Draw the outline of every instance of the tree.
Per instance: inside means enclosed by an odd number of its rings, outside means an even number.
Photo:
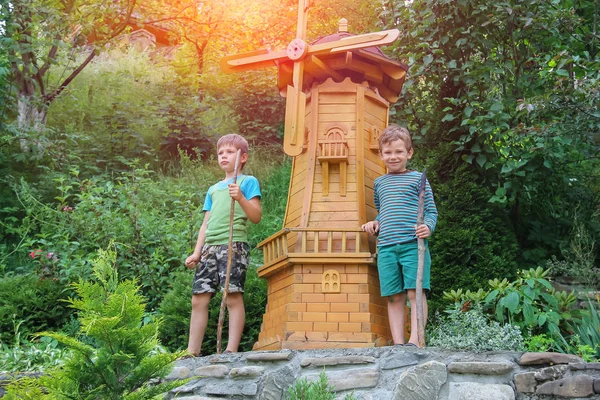
[[[593,171],[598,167],[597,152],[600,116],[597,106],[600,99],[599,60],[600,39],[597,26],[600,11],[594,1],[547,2],[538,0],[489,2],[460,0],[451,2],[428,0],[409,2],[391,0],[384,3],[381,18],[385,27],[398,26],[403,34],[393,52],[396,57],[408,62],[410,69],[401,99],[395,106],[397,120],[410,121],[410,128],[430,150],[445,142],[453,147],[450,157],[462,159],[494,194],[490,200],[505,205],[522,248],[536,250],[536,254],[523,253],[532,261],[543,259],[570,231],[574,206],[581,201],[589,218],[598,195]],[[441,173],[448,179],[453,170]]]
[[[3,47],[7,49],[9,63],[11,67],[12,81],[16,88],[18,111],[17,125],[25,131],[38,129],[45,124],[48,106],[92,60],[102,46],[122,33],[127,27],[137,0],[101,0],[89,2],[70,0],[55,2],[47,0],[14,0],[2,8],[5,30],[0,38]],[[62,65],[63,71],[55,76],[50,76],[51,68]],[[22,141],[22,146],[27,147],[26,141]]]

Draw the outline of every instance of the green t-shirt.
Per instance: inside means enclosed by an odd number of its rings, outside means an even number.
[[[210,187],[207,193],[203,209],[203,211],[210,211],[210,217],[207,227],[205,243],[209,245],[217,245],[228,244],[229,238],[229,230],[231,199],[229,195],[228,185],[233,182],[233,178],[224,182],[222,181]],[[233,242],[248,242],[247,233],[247,222],[248,218],[238,202],[236,200],[234,209],[233,232]],[[246,199],[250,200],[255,197],[261,197],[259,184],[257,179],[253,176],[239,175],[236,183],[240,186],[242,193]]]

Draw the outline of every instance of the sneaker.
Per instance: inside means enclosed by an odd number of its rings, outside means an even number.
[[[196,355],[188,353],[178,358],[177,361],[180,361],[188,359],[197,357],[201,357],[201,355],[199,354]]]

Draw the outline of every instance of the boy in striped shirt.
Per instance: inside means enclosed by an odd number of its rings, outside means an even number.
[[[406,165],[414,152],[410,135],[407,129],[391,124],[382,133],[379,139],[380,155],[387,169],[387,174],[377,178],[374,183],[374,200],[378,213],[376,219],[363,225],[362,230],[374,235],[378,234],[378,256],[377,260],[380,283],[381,295],[388,298],[388,316],[394,344],[404,345],[405,307],[407,295],[411,305],[411,333],[407,345],[418,346],[416,304],[416,282],[418,258],[417,238],[427,239],[434,231],[437,220],[437,211],[429,182],[426,182],[424,211],[424,224],[417,226],[419,183],[421,179],[421,172],[406,169]],[[430,271],[431,259],[426,240],[426,247],[423,280],[423,306],[425,321],[427,317],[427,308],[426,291],[430,291]]]

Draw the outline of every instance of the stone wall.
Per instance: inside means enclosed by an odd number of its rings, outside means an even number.
[[[198,400],[219,399],[282,399],[287,389],[299,378],[317,380],[323,368],[339,400],[351,392],[360,400],[434,400],[510,400],[514,399],[533,400],[556,399],[600,399],[600,363],[584,363],[579,357],[556,353],[526,353],[504,352],[475,353],[446,351],[433,348],[420,349],[403,346],[394,347],[236,353],[194,358],[179,361],[168,379],[190,378],[188,383],[170,392],[166,399]]]

